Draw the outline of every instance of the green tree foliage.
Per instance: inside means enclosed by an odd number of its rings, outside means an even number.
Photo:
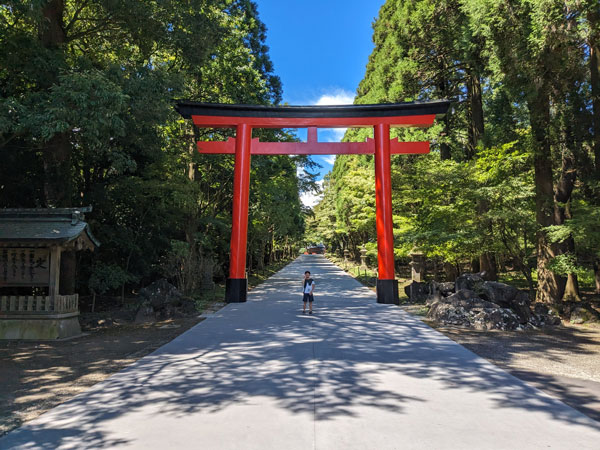
[[[229,130],[195,130],[174,111],[174,99],[181,98],[206,102],[276,104],[281,100],[281,82],[274,73],[265,42],[266,27],[260,20],[255,2],[244,0],[141,1],[32,0],[3,2],[0,6],[0,198],[0,207],[32,207],[93,205],[95,211],[87,218],[103,246],[92,256],[84,256],[78,271],[81,286],[87,286],[87,279],[101,291],[118,287],[111,274],[119,273],[118,281],[126,289],[147,283],[164,272],[161,264],[168,255],[184,255],[191,261],[211,263],[220,278],[227,273],[233,176],[233,156],[199,155],[195,150],[195,140],[223,139],[233,134]],[[297,191],[315,187],[310,174],[300,181],[295,172],[312,166],[310,159],[283,157],[253,157],[252,166],[249,255],[253,255],[252,266],[292,250],[304,225]],[[290,140],[294,137],[280,130],[255,130],[263,140]],[[198,285],[186,283],[185,292],[192,292]]]
[[[597,243],[600,230],[597,226],[600,134],[600,95],[598,53],[600,3],[592,1],[525,0],[387,0],[374,24],[374,49],[357,93],[356,103],[397,102],[449,98],[455,102],[448,116],[429,130],[392,130],[392,135],[407,140],[432,140],[433,153],[424,157],[396,156],[392,158],[394,217],[397,257],[405,256],[416,246],[430,257],[455,266],[475,260],[472,267],[495,271],[497,264],[521,271],[539,300],[550,303],[578,296],[578,278],[594,269],[599,281]],[[364,219],[373,215],[372,206],[355,201],[372,190],[373,159],[350,156],[338,159],[325,187],[324,205],[315,207],[315,218],[310,221],[312,241],[321,238],[334,248],[351,247],[376,239],[373,224]],[[363,130],[349,130],[344,139],[363,140],[369,134]],[[353,182],[352,172],[356,166],[365,172]],[[531,271],[537,271],[537,287]]]

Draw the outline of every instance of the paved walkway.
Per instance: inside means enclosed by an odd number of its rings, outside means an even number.
[[[520,449],[600,449],[600,424],[558,401],[534,389],[472,353],[392,305],[376,305],[374,294],[320,256],[303,256],[250,293],[247,304],[231,304],[160,349],[87,391],[0,439],[0,448],[53,448],[226,449]],[[311,270],[316,281],[315,316],[300,315],[301,279],[305,269]]]

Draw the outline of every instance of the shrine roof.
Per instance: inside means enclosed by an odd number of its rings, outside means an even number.
[[[303,106],[273,106],[206,103],[187,101],[177,101],[176,109],[185,119],[194,116],[250,117],[269,118],[331,118],[392,117],[426,115],[435,115],[438,120],[445,115],[451,103],[449,100],[440,100],[436,101],[376,104],[341,105]]]
[[[40,208],[30,209],[0,209],[0,243],[16,242],[23,243],[36,243],[52,245],[56,245],[68,243],[83,235],[95,246],[101,245],[91,233],[88,223],[84,221],[84,213],[91,212],[92,207],[84,207],[80,208],[54,208],[44,209]]]

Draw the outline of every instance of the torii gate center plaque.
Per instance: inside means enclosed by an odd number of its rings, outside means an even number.
[[[429,102],[366,105],[320,106],[274,106],[213,104],[183,101],[178,102],[176,109],[185,118],[191,118],[195,126],[206,128],[236,128],[236,137],[223,142],[197,142],[198,152],[206,154],[235,154],[233,210],[229,277],[226,286],[226,302],[245,302],[247,293],[246,260],[250,166],[251,155],[296,154],[315,155],[338,154],[373,154],[375,162],[376,204],[376,222],[378,246],[377,302],[398,304],[398,286],[395,277],[393,235],[390,154],[429,154],[429,142],[400,142],[390,139],[390,127],[427,127],[447,113],[450,102],[446,100]],[[351,128],[371,126],[374,130],[374,139],[369,139],[365,142],[343,142],[337,143],[317,142],[317,128]],[[257,139],[252,139],[252,128],[308,128],[308,142],[261,142]]]

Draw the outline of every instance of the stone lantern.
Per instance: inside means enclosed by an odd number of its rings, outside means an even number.
[[[423,282],[425,275],[425,258],[422,252],[414,251],[409,255],[411,257],[411,261],[409,264],[411,268],[411,278],[413,282]]]
[[[366,271],[368,268],[366,262],[366,258],[367,250],[364,245],[363,245],[360,251],[361,267],[360,265],[361,269],[362,269]]]

